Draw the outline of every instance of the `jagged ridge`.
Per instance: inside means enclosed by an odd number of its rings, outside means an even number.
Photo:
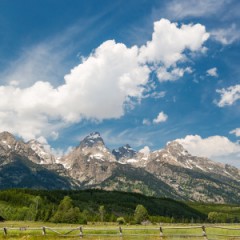
[[[50,183],[52,188],[61,188],[58,183],[62,182],[62,187],[71,188],[102,188],[110,190],[118,190],[138,192],[150,195],[169,197],[184,200],[212,202],[226,202],[239,203],[240,189],[239,185],[240,177],[239,169],[229,165],[220,164],[205,158],[193,156],[186,151],[178,142],[174,141],[167,144],[165,148],[157,151],[151,152],[147,149],[138,152],[132,149],[128,144],[116,150],[111,151],[106,147],[101,135],[97,132],[92,133],[83,139],[77,147],[73,149],[70,153],[58,160],[38,142],[32,140],[26,143],[20,140],[16,140],[12,134],[4,132],[0,134],[0,170],[1,176],[0,180],[2,188],[11,187],[18,187],[47,188],[46,181]],[[61,179],[56,178],[56,184],[50,179],[46,177],[40,177],[40,175],[45,176],[42,170],[46,170],[48,174],[53,173]],[[24,176],[24,181],[17,181],[14,175],[18,174],[19,178],[23,175],[27,177],[28,173],[32,182],[33,183],[29,184]],[[44,184],[34,184],[34,175],[38,183],[40,178]],[[36,172],[37,166],[41,167],[41,171]],[[23,169],[23,165],[27,171],[17,170],[17,168]],[[14,164],[14,171],[9,170]],[[17,160],[11,156],[18,156]],[[6,179],[10,181],[6,185]],[[28,167],[34,165],[34,167]]]

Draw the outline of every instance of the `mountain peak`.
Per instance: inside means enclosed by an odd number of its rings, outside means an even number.
[[[16,145],[18,141],[15,139],[14,135],[11,134],[11,133],[4,131],[6,132],[1,132],[0,135],[0,145],[3,150],[4,148],[3,152],[0,153],[0,155],[4,154],[5,156],[6,152],[10,152],[15,148],[15,144]]]
[[[97,144],[104,145],[105,145],[103,140],[99,132],[92,132],[81,141],[80,144],[81,147],[93,147],[95,145],[99,145]]]
[[[11,142],[16,141],[15,136],[10,133],[6,131],[2,132],[0,134],[0,139],[3,141]]]
[[[87,136],[87,137],[95,139],[101,137],[100,133],[98,132],[93,132],[91,133]]]
[[[171,141],[173,142],[168,142],[165,149],[173,154],[173,155],[178,156],[182,155],[186,156],[184,155],[189,155],[188,151],[178,142],[176,141]]]
[[[168,142],[166,146],[166,149],[171,150],[179,151],[184,152],[188,153],[187,152],[187,151],[180,143],[176,141],[171,141],[173,142]]]
[[[119,149],[113,149],[112,153],[116,158],[118,160],[122,158],[131,158],[136,155],[136,151],[132,149],[130,145],[128,144],[127,144],[123,146],[118,148]]]
[[[64,156],[60,159],[56,159],[51,154],[49,146],[40,140],[32,140],[26,143],[17,139],[11,134],[6,131],[0,134],[0,173],[3,184],[1,184],[0,189],[8,186],[19,187],[38,186],[47,188],[54,187],[58,188],[67,181],[66,187],[93,188],[104,188],[110,190],[121,190],[125,191],[129,189],[134,190],[153,195],[158,194],[163,197],[170,197],[172,193],[181,199],[192,201],[205,201],[222,203],[231,201],[235,203],[239,203],[239,191],[238,187],[240,179],[240,170],[231,166],[217,163],[205,158],[193,156],[184,149],[180,142],[176,141],[169,142],[164,149],[151,152],[148,146],[137,152],[127,144],[113,151],[113,155],[110,151],[104,144],[103,140],[98,132],[92,132],[81,141],[80,145]],[[31,181],[25,181],[25,179],[31,179]],[[215,191],[216,188],[222,191]]]
[[[179,148],[183,148],[183,147],[178,141],[174,140],[175,141],[171,141],[167,143],[167,147],[172,147]]]

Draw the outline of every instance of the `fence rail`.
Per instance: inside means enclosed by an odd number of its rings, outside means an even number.
[[[45,226],[32,228],[28,227],[3,227],[2,230],[4,236],[10,236],[17,233],[25,231],[30,231],[33,236],[33,231],[38,231],[38,235],[46,236],[55,234],[59,237],[78,237],[83,238],[89,236],[113,236],[117,237],[132,236],[157,236],[161,239],[165,239],[177,237],[181,238],[192,237],[197,237],[206,240],[215,239],[211,237],[222,237],[234,239],[240,239],[240,228],[232,228],[223,226],[209,225],[204,225],[200,226],[164,226],[154,227],[136,228],[126,227],[118,226],[120,227],[99,228],[95,228],[85,227],[81,226],[73,228],[61,227],[55,227],[53,228]],[[214,234],[210,233],[209,229],[218,229],[230,231],[239,231],[238,235],[214,233]],[[199,229],[201,232],[194,234],[181,233],[177,233],[178,230],[186,230],[191,230],[195,229]],[[168,230],[176,231],[176,233],[168,233]],[[147,231],[147,233],[143,233],[142,231]],[[152,231],[154,233],[148,233]]]

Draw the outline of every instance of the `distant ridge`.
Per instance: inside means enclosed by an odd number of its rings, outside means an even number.
[[[169,142],[165,148],[152,152],[136,151],[127,144],[119,149],[111,150],[107,148],[99,132],[94,132],[85,137],[71,152],[61,158],[57,158],[39,142],[32,140],[26,143],[17,139],[7,131],[0,134],[0,189],[19,187],[41,189],[75,189],[98,188],[109,190],[117,190],[131,192],[137,192],[152,196],[168,197],[180,200],[196,201],[220,203],[240,203],[240,170],[230,165],[218,163],[209,159],[190,155],[177,141]]]

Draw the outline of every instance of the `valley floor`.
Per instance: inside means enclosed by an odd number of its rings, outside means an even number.
[[[201,239],[214,239],[235,240],[240,239],[240,224],[205,224],[206,230],[207,238],[204,238],[201,224],[165,224],[161,225],[164,237],[160,238],[160,225],[125,225],[121,226],[122,232],[122,237],[117,224],[111,224],[107,223],[105,224],[90,224],[82,226],[83,239],[92,240],[142,240],[171,239],[175,240],[186,239],[192,240]],[[24,222],[8,221],[0,223],[0,231],[1,229],[0,239],[5,239],[12,240],[16,239],[21,240],[35,240],[46,239],[50,240],[61,239],[80,239],[80,226],[73,224],[57,224],[42,222]],[[46,236],[42,235],[43,227],[44,225]],[[7,228],[7,235],[4,237],[4,228]],[[67,233],[73,229],[76,229],[68,234]],[[66,234],[65,236],[60,234]]]

